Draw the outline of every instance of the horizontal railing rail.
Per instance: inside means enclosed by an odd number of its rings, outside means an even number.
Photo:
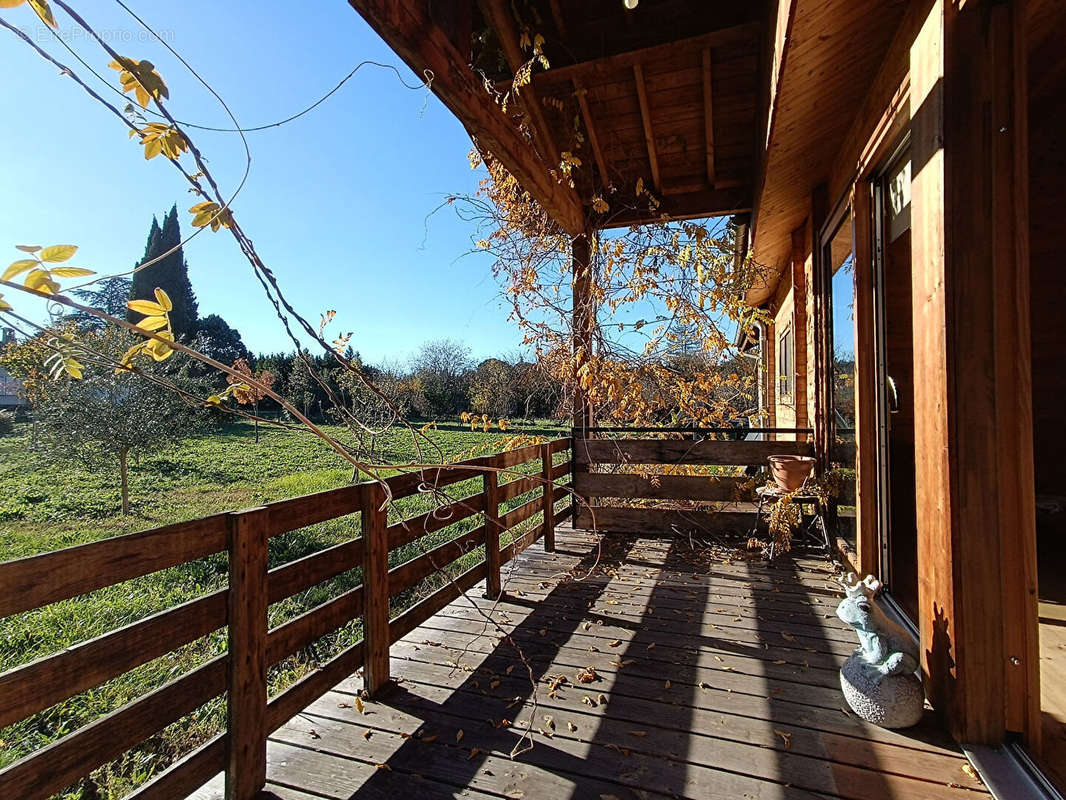
[[[0,770],[0,796],[42,800],[73,784],[219,696],[226,696],[226,729],[172,765],[133,793],[138,800],[184,796],[225,770],[227,799],[251,800],[265,784],[267,735],[362,666],[367,690],[378,691],[389,679],[389,646],[483,579],[490,597],[501,593],[501,566],[540,539],[553,550],[555,526],[571,515],[571,505],[555,510],[571,489],[561,481],[572,473],[571,439],[563,439],[272,503],[259,508],[215,515],[0,564],[0,617],[10,617],[219,554],[228,557],[227,586],[0,674],[0,727],[15,724],[224,628],[227,651]],[[268,569],[269,539],[301,528],[359,513],[362,534]],[[268,669],[358,619],[362,624],[362,637],[272,697],[268,696]],[[268,627],[268,608],[358,567],[363,581],[274,627]],[[389,524],[386,500],[425,495],[479,477],[479,492],[453,500],[436,494],[436,508]],[[390,553],[477,516],[472,528],[422,547],[420,553],[390,567]],[[443,583],[390,620],[390,600],[437,574]],[[484,548],[473,565],[463,558]],[[523,525],[540,513],[540,524]]]
[[[638,427],[616,426],[596,426],[573,430],[577,438],[581,438],[582,434],[623,433],[632,434],[743,434],[782,434],[813,435],[813,428],[761,427],[748,427],[741,425],[735,426],[703,427]]]
[[[709,533],[739,532],[751,529],[752,511],[742,510],[738,502],[743,486],[751,482],[751,476],[736,474],[741,467],[766,467],[771,455],[813,455],[813,445],[807,441],[658,438],[645,436],[638,438],[579,438],[574,440],[573,480],[575,496],[581,500],[574,516],[575,527],[616,532],[667,533],[698,531]],[[674,474],[668,469],[685,468],[725,468],[713,474],[705,469],[697,474]],[[802,429],[772,429],[779,433],[800,434]],[[611,504],[612,498],[626,502]]]

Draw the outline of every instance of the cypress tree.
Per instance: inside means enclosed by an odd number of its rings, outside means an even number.
[[[180,338],[190,338],[196,333],[198,326],[198,305],[188,275],[188,268],[182,248],[178,247],[174,252],[151,266],[134,274],[130,298],[154,300],[154,289],[158,287],[163,289],[170,297],[174,307],[170,316],[175,334]],[[155,258],[180,244],[181,237],[176,205],[167,214],[161,227],[154,216],[149,233],[145,253],[138,266]],[[134,322],[142,316],[134,313],[128,317]]]

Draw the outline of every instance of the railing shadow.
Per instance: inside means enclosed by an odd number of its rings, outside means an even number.
[[[686,764],[691,758],[693,720],[700,677],[699,660],[663,665],[662,680],[654,694],[648,695],[648,678],[621,666],[614,675],[608,696],[607,708],[590,740],[591,745],[584,767],[592,774],[611,774],[619,767],[619,749],[624,761],[627,749],[641,747],[645,742],[659,757],[653,778],[655,790],[669,796],[707,796],[706,791],[691,784]],[[640,544],[638,537],[614,535],[626,543],[627,565],[639,562],[645,570],[658,570],[639,622],[612,619],[609,614],[599,616],[597,620],[632,630],[632,636],[618,655],[618,663],[644,661],[656,645],[670,644],[675,635],[673,631],[665,637],[658,627],[650,622],[660,604],[683,597],[694,613],[677,615],[683,630],[676,632],[676,641],[687,643],[700,636],[702,616],[708,600],[706,584],[687,588],[682,594],[665,580],[667,571],[686,572],[691,569],[691,563],[677,557],[679,549],[689,546],[677,538],[670,539],[668,549],[660,563],[644,561],[636,550]],[[576,800],[590,796],[577,784],[570,796]],[[649,701],[658,704],[656,718],[649,718]],[[642,718],[646,721],[643,725],[635,723]]]
[[[808,760],[803,764],[804,780],[810,785],[821,785],[821,790],[846,796],[853,795],[858,785],[870,797],[890,798],[899,794],[899,780],[890,773],[900,767],[881,763],[885,745],[855,735],[845,737],[819,736],[818,760]],[[825,603],[826,589],[808,584],[812,573],[805,575],[796,558],[811,557],[801,550],[799,554],[787,553],[780,556],[771,564],[750,561],[747,567],[751,588],[752,602],[763,638],[768,641],[781,641],[781,628],[763,622],[777,606],[779,595],[776,585],[788,583],[795,587],[803,587],[811,600],[820,599],[820,603],[807,602],[790,606],[790,625],[811,630],[820,629],[828,633],[827,622],[836,626],[835,614],[829,622],[822,615],[834,612],[836,603]],[[916,743],[947,748],[953,746],[950,738],[939,725],[933,712],[929,710],[917,726],[898,733]],[[775,731],[786,737],[796,730],[797,707],[790,702],[774,699],[771,694],[767,717]],[[797,765],[786,745],[778,750],[777,774],[767,778],[798,784],[802,781],[796,773]],[[832,652],[829,636],[821,640],[807,643],[816,650]],[[844,701],[841,696],[839,710],[853,718]]]
[[[529,607],[529,613],[514,626],[511,635],[499,641],[487,654],[469,651],[480,663],[460,684],[451,688],[443,702],[433,702],[402,683],[385,689],[375,702],[417,715],[426,727],[452,742],[465,723],[468,740],[488,749],[488,753],[475,748],[461,755],[444,753],[447,769],[435,770],[436,754],[415,736],[396,748],[385,763],[388,768],[371,776],[350,794],[350,800],[381,796],[394,782],[392,773],[412,773],[449,784],[457,794],[478,777],[491,773],[484,764],[491,753],[505,758],[512,749],[523,750],[522,734],[505,727],[491,727],[483,721],[508,719],[533,697],[531,678],[538,683],[537,694],[543,698],[549,690],[544,681],[559,668],[552,665],[564,644],[576,634],[585,617],[590,594],[581,593],[581,603],[575,603],[577,595],[560,584],[547,593],[552,602],[531,602],[509,595],[500,608],[513,604]],[[546,778],[544,770],[559,777],[552,792],[569,789],[572,797],[626,796],[618,784],[602,779],[598,766],[600,746],[592,746],[588,755],[581,754],[579,748],[554,746],[552,740],[539,731],[533,734],[533,748],[515,755],[514,764],[540,767],[539,777]],[[607,570],[622,563],[631,545],[584,553],[573,571],[580,574],[595,566]],[[608,580],[597,577],[584,581],[594,600],[606,592]],[[565,687],[570,692],[586,691],[594,695],[608,690],[606,684]],[[496,675],[503,685],[486,692],[486,674]],[[395,661],[397,678],[417,669],[405,670],[404,661]],[[519,647],[530,665],[531,677],[520,662]],[[463,722],[473,716],[483,722],[475,731],[476,723]],[[513,675],[504,677],[508,667],[517,666]],[[545,712],[538,711],[538,728]],[[561,719],[555,732],[563,733]],[[522,563],[515,570],[520,576]]]

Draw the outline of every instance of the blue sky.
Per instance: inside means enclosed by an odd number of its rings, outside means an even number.
[[[234,205],[236,215],[298,309],[315,320],[324,309],[337,309],[337,331],[354,330],[352,344],[370,361],[409,355],[426,339],[447,337],[466,341],[477,358],[515,351],[520,337],[500,300],[487,255],[467,256],[473,231],[447,211],[425,218],[448,194],[473,192],[479,176],[466,162],[470,141],[461,125],[431,94],[403,89],[393,72],[367,66],[316,111],[281,128],[249,135],[253,159],[251,176]],[[17,258],[14,244],[78,244],[81,250],[71,263],[104,272],[128,271],[142,255],[150,219],[177,202],[187,236],[186,209],[196,202],[175,170],[160,157],[148,163],[119,122],[11,34],[0,29],[0,58],[9,77],[0,83],[0,145],[5,156],[0,162],[0,253]],[[187,0],[179,4],[138,3],[133,7],[194,65],[227,101],[243,127],[282,119],[316,100],[364,58],[397,65],[409,83],[419,82],[344,0],[313,3]],[[185,247],[201,314],[219,313],[237,327],[254,352],[289,348],[262,292],[229,234],[204,232]],[[143,38],[140,27],[114,3],[82,2],[79,10],[124,55],[152,61],[170,86],[170,109],[178,119],[222,127],[229,123],[216,101],[156,42]],[[200,133],[194,136],[226,192],[239,181],[245,158],[237,135]],[[25,6],[1,11],[5,19],[23,28],[61,61],[75,63]],[[57,10],[62,33],[75,50],[115,84],[103,50],[71,32],[71,23]],[[97,90],[124,106],[90,75],[84,75]]]

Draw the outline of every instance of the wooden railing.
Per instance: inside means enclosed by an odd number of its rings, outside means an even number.
[[[750,530],[753,512],[736,510],[702,510],[698,508],[677,508],[677,501],[730,504],[736,501],[740,484],[751,478],[724,474],[661,474],[664,466],[766,467],[769,455],[813,455],[812,444],[802,441],[770,441],[721,439],[728,436],[770,432],[766,430],[714,429],[695,431],[673,429],[658,432],[658,438],[595,438],[575,439],[574,458],[574,492],[588,503],[576,509],[574,527],[619,532],[639,532],[649,534],[682,530],[698,530],[710,532]],[[659,505],[620,506],[603,503],[609,498],[665,501]],[[774,428],[773,434],[805,434],[804,430]],[[601,433],[615,431],[608,429],[597,429]],[[650,433],[652,429],[641,429],[641,433]]]
[[[557,513],[554,506],[568,494],[561,480],[572,471],[569,457],[555,464],[555,455],[570,449],[571,439],[558,440],[384,480],[394,500],[412,496],[429,486],[439,489],[481,476],[482,491],[411,519],[388,524],[385,487],[380,483],[364,483],[96,542],[0,564],[0,617],[8,617],[220,553],[228,553],[228,586],[0,675],[0,728],[16,723],[223,628],[227,630],[227,652],[0,770],[0,797],[30,800],[54,795],[225,692],[228,721],[225,730],[133,793],[138,800],[183,797],[224,769],[227,799],[250,800],[266,781],[266,736],[361,666],[368,690],[375,691],[389,680],[389,646],[484,578],[490,595],[500,594],[500,567],[541,537],[554,549],[554,527],[572,513],[569,505]],[[361,514],[362,535],[268,570],[269,539],[300,528],[355,513]],[[268,697],[267,669],[361,616],[364,637],[273,697]],[[268,628],[268,606],[360,566],[364,582],[274,628]],[[389,600],[483,544],[485,557],[391,620]],[[478,514],[482,524],[389,569],[389,552]],[[501,535],[541,512],[540,524],[516,535],[501,549]],[[536,497],[502,514],[500,504],[540,488]],[[516,468],[539,459],[539,473],[510,480]]]

